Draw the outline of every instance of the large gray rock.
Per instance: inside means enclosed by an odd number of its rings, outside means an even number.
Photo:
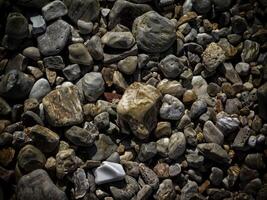
[[[87,22],[94,21],[96,20],[98,16],[100,11],[100,7],[99,0],[64,0],[64,2],[66,5],[68,9],[68,15],[71,20],[75,23],[77,23],[78,20],[82,20]]]
[[[68,11],[65,5],[62,1],[58,0],[55,0],[46,5],[42,8],[42,13],[45,19],[48,21],[59,18],[67,14],[68,12]]]
[[[71,31],[70,25],[64,21],[62,20],[57,20],[57,21],[48,26],[46,32],[43,34],[37,37],[38,47],[41,53],[45,56],[55,55],[61,52],[64,48],[69,38]]]
[[[109,14],[109,22],[108,26],[110,30],[111,29],[114,28],[117,24],[121,24],[129,27],[130,29],[132,26],[132,24],[136,17],[137,17],[153,9],[148,5],[144,4],[138,4],[132,3],[128,1],[123,0],[119,0],[115,2]]]
[[[154,11],[150,11],[142,15],[135,19],[132,29],[134,36],[135,36],[138,47],[139,48],[149,53],[159,53],[165,51],[170,48],[176,39],[176,28],[173,22]]]
[[[157,111],[159,106],[159,102],[161,98],[161,94],[155,87],[148,85],[140,83],[135,82],[128,87],[125,92],[117,106],[117,111],[119,119],[119,122],[122,128],[129,126],[128,130],[124,130],[126,131],[131,130],[135,136],[141,139],[147,138],[152,130],[156,127],[157,121]]]
[[[123,168],[120,164],[112,162],[104,161],[101,166],[100,166],[94,170],[95,182],[95,183],[99,185],[101,184],[113,182],[121,180],[123,180],[126,174]]]
[[[83,120],[83,115],[82,108],[79,97],[77,88],[73,86],[69,86],[71,87],[61,87],[57,89],[52,91],[42,99],[42,101],[47,118],[48,122],[53,126],[60,127],[64,126],[68,126],[81,123]]]
[[[17,188],[17,199],[20,200],[67,200],[67,198],[66,194],[57,187],[53,182],[45,170],[41,169],[38,169],[34,171],[26,175],[25,175],[19,180]]]

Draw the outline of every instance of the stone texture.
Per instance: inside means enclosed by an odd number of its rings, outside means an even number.
[[[161,94],[157,89],[152,86],[139,83],[132,83],[126,90],[119,103],[118,102],[117,110],[120,124],[123,128],[127,123],[134,135],[141,139],[147,138],[152,130],[156,127],[157,119],[157,115],[158,105],[161,98]]]
[[[216,143],[220,145],[222,145],[224,141],[224,136],[222,132],[214,125],[212,121],[206,121],[203,128],[203,134],[206,142],[211,142]]]
[[[52,91],[47,95],[43,98],[42,102],[45,110],[48,122],[53,126],[59,127],[72,125],[82,123],[83,119],[82,107],[79,99],[77,87],[71,86],[69,87],[61,87],[57,89]]]
[[[87,66],[92,66],[93,62],[93,60],[87,49],[85,45],[81,43],[77,43],[69,45],[68,49],[69,51],[69,60],[73,63],[79,64]]]
[[[91,134],[91,132],[85,129],[81,128],[77,126],[73,126],[65,132],[65,135],[67,139],[77,146],[87,147],[92,146],[95,140],[95,136]]]
[[[70,35],[71,31],[70,25],[64,21],[62,20],[58,20],[48,26],[46,32],[43,34],[37,37],[38,47],[41,53],[45,56],[55,55],[61,52],[64,48]]]
[[[168,149],[168,154],[171,159],[176,159],[182,155],[183,155],[184,152],[186,148],[186,139],[183,133],[181,132],[176,132],[171,135],[169,144]]]
[[[135,36],[138,47],[139,48],[149,53],[159,53],[164,51],[170,48],[174,42],[176,37],[175,30],[175,26],[172,21],[164,17],[163,17],[156,12],[155,11],[151,11],[146,13],[135,19],[132,30],[133,31],[133,35]]]
[[[42,8],[42,13],[44,17],[47,21],[53,20],[61,17],[67,14],[68,12],[68,11],[65,5],[62,1],[58,0],[55,0],[46,5]]]
[[[135,40],[131,32],[108,32],[101,38],[101,42],[105,45],[112,48],[117,49],[130,49],[135,44]]]
[[[167,120],[178,120],[181,118],[184,113],[185,108],[182,102],[177,98],[168,94],[167,94],[163,97],[162,101],[163,103],[160,109],[160,117]]]

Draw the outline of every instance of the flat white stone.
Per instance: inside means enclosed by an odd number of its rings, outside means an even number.
[[[123,180],[125,176],[125,172],[122,166],[123,165],[121,165],[117,163],[106,161],[104,161],[101,166],[100,166],[94,170],[95,182],[95,183],[99,185],[101,184]]]

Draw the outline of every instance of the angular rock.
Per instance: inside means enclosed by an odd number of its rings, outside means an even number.
[[[41,53],[45,56],[55,55],[61,52],[64,48],[70,35],[71,31],[70,25],[64,21],[62,20],[57,20],[48,26],[46,32],[43,34],[37,37],[38,47]]]
[[[102,43],[107,46],[116,49],[130,49],[135,44],[135,40],[131,32],[107,32],[101,39]]]
[[[229,80],[230,82],[234,84],[235,83],[242,83],[242,81],[238,74],[231,63],[223,63],[223,68],[225,76],[225,78]]]
[[[87,147],[92,146],[95,140],[94,135],[91,135],[91,133],[85,129],[81,128],[77,126],[73,126],[65,132],[65,137],[75,145],[78,146]]]
[[[47,95],[51,90],[50,84],[49,83],[46,79],[42,78],[40,79],[34,83],[34,84],[30,92],[29,97],[30,98],[34,98],[38,100],[39,101],[41,101],[43,97]]]
[[[152,186],[146,185],[144,185],[138,192],[136,196],[136,200],[148,200],[153,191],[151,187]]]
[[[209,44],[205,50],[202,55],[203,62],[205,66],[206,69],[210,72],[211,72],[215,71],[218,66],[225,61],[225,53],[223,49],[217,44],[213,42]]]
[[[77,160],[75,155],[75,151],[72,149],[65,149],[67,150],[62,150],[57,153],[56,156],[56,174],[59,179],[61,179],[67,174],[75,171],[77,167]]]
[[[135,82],[128,87],[125,92],[117,106],[117,111],[120,125],[123,127],[127,124],[135,136],[141,139],[147,138],[152,130],[156,127],[157,119],[157,112],[161,95],[159,91],[155,88],[153,86],[147,85],[140,83]]]
[[[192,197],[198,192],[198,186],[196,182],[188,180],[187,184],[185,185],[184,186],[181,191],[181,199],[185,200],[189,200],[193,198]]]
[[[149,160],[154,157],[157,153],[157,146],[155,142],[149,142],[151,143],[143,144],[142,144],[138,155],[138,159],[142,162],[145,162]]]
[[[139,164],[139,169],[142,177],[145,183],[151,186],[153,190],[157,189],[159,185],[159,179],[154,171],[150,169],[150,168],[146,166],[142,163]]]
[[[68,15],[71,20],[75,23],[77,23],[78,20],[82,20],[87,22],[94,21],[96,20],[99,15],[100,9],[100,7],[99,0],[82,0],[84,1],[78,0],[64,0],[64,2],[68,9]]]
[[[36,36],[36,35],[44,33],[46,30],[46,24],[44,19],[42,15],[37,15],[32,17],[31,16],[30,20],[32,23],[32,29],[31,33]]]
[[[123,180],[126,174],[123,168],[120,164],[112,162],[104,161],[101,166],[100,166],[94,170],[95,182],[95,183],[99,185],[101,184],[113,182]]]
[[[137,57],[138,56],[130,56],[118,62],[118,69],[123,73],[128,75],[132,75],[136,70],[138,62]]]
[[[217,116],[216,126],[222,131],[224,135],[226,135],[233,132],[238,130],[239,129],[239,125],[240,123],[238,119],[239,118],[234,118],[227,116],[221,116],[220,114],[218,115]]]
[[[160,109],[160,117],[167,120],[179,120],[182,116],[184,114],[185,108],[182,102],[177,98],[168,94],[167,94],[163,97],[162,101],[163,103]]]
[[[94,123],[100,131],[102,131],[108,129],[110,124],[109,113],[107,112],[103,112],[101,113],[96,116],[95,115],[94,122]]]
[[[109,14],[109,22],[108,26],[110,30],[111,29],[114,28],[117,24],[121,24],[130,27],[128,28],[132,27],[132,24],[135,19],[136,18],[144,13],[148,12],[149,11],[153,9],[148,5],[144,4],[138,4],[132,3],[128,1],[123,0],[119,0],[115,2]]]
[[[222,145],[224,141],[224,136],[222,132],[214,125],[212,121],[206,121],[203,128],[203,134],[206,142],[216,143],[220,145]]]
[[[251,131],[249,127],[247,126],[245,127],[240,129],[234,140],[233,144],[232,145],[233,148],[239,150],[244,150],[245,144],[246,146],[247,141],[251,134]]]
[[[68,11],[65,5],[62,1],[58,0],[56,0],[49,3],[43,7],[42,8],[42,13],[44,17],[47,21],[50,21],[61,17],[67,14],[68,12]]]
[[[257,59],[259,53],[259,49],[260,47],[259,43],[249,40],[245,40],[244,43],[243,52],[242,50],[241,57],[243,62],[247,62],[248,63],[253,61]]]
[[[26,98],[29,94],[32,88],[35,80],[28,75],[24,73],[17,70],[11,70],[3,76],[0,82],[0,95],[8,99],[19,100],[17,99],[22,99]]]
[[[219,145],[215,143],[201,143],[203,144],[198,144],[197,147],[204,156],[214,161],[214,162],[221,163],[225,164],[230,163],[230,158],[226,151]]]
[[[223,172],[220,168],[214,167],[211,168],[211,173],[209,177],[209,178],[211,182],[214,186],[219,186],[221,183],[223,179]]]
[[[81,123],[83,120],[83,116],[82,107],[79,99],[77,87],[71,86],[69,87],[61,87],[57,89],[52,91],[47,95],[43,98],[42,102],[45,110],[48,122],[53,126],[60,127],[64,126],[68,126]]]
[[[102,48],[101,38],[99,36],[95,35],[94,36],[89,39],[91,40],[88,40],[85,44],[85,45],[87,48],[91,56],[96,60],[102,60],[104,57],[103,46]]]
[[[210,0],[193,0],[192,2],[192,6],[196,11],[196,12],[200,14],[204,14],[208,13],[211,9],[212,5]]]
[[[201,115],[207,111],[207,103],[205,101],[201,100],[198,100],[194,102],[191,107],[190,112],[190,116],[192,119],[196,119],[201,116]]]
[[[159,53],[165,51],[171,47],[174,42],[176,38],[175,27],[174,23],[168,19],[160,15],[156,12],[155,11],[151,11],[142,15],[135,19],[132,30],[133,31],[133,35],[135,36],[138,47],[139,48],[149,53]]]
[[[43,60],[45,67],[50,69],[61,70],[65,68],[65,64],[61,56],[50,56],[43,59]]]
[[[87,178],[86,179],[86,174],[84,170],[85,169],[79,168],[73,173],[73,177],[72,178],[75,186],[74,189],[74,195],[75,199],[78,199],[84,197],[86,193],[89,188],[89,182]]]
[[[37,169],[26,175],[25,175],[19,180],[17,188],[17,196],[18,200],[53,200],[66,200],[68,199],[65,193],[56,186],[50,178],[46,171],[42,169]]]
[[[183,63],[182,63],[180,59],[175,56],[171,54],[171,55],[166,56],[164,59],[162,59],[159,65],[159,67],[164,75],[165,77],[170,78],[176,78],[181,74],[185,67]]]
[[[113,142],[109,136],[102,134],[100,134],[98,139],[95,142],[96,149],[96,153],[93,155],[91,159],[93,160],[97,160],[101,161],[107,159],[112,153],[116,151],[117,147],[117,145]]]
[[[176,193],[175,192],[173,183],[171,179],[165,179],[165,181],[164,179],[160,185],[159,184],[159,189],[157,191],[155,195],[155,199],[158,200],[174,200],[176,196]]]
[[[58,147],[59,143],[59,137],[56,133],[49,129],[45,127],[38,125],[36,125],[28,129],[29,131],[29,136],[32,140],[35,145],[43,152],[48,153],[52,152]]]
[[[69,59],[72,63],[85,65],[86,66],[92,66],[93,62],[93,60],[85,45],[81,43],[77,43],[69,45],[68,49],[69,51]]]
[[[81,70],[79,65],[77,64],[74,64],[70,65],[64,68],[62,71],[64,75],[67,79],[67,80],[72,81],[74,81],[79,78],[81,74]]]
[[[181,132],[176,132],[171,135],[169,144],[168,149],[168,155],[170,158],[175,160],[176,159],[182,155],[183,155],[186,148],[186,140],[185,135]]]

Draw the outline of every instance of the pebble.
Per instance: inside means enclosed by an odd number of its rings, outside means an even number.
[[[46,79],[43,78],[39,79],[39,80],[35,82],[30,92],[29,97],[30,98],[34,98],[38,100],[39,101],[41,101],[43,98],[44,97],[51,91],[51,88],[49,83]]]
[[[197,153],[194,153],[186,155],[186,160],[189,166],[197,169],[198,168],[202,166],[203,166],[204,161],[204,157],[201,155],[195,154]]]
[[[118,62],[118,69],[123,73],[127,75],[133,75],[136,70],[138,62],[137,57],[138,56],[130,56]]]
[[[201,100],[198,100],[194,102],[191,107],[190,111],[190,115],[191,119],[195,120],[196,119],[201,116],[201,115],[207,111],[207,103],[205,101]]]
[[[36,36],[37,35],[42,34],[46,31],[47,25],[46,27],[46,23],[42,15],[38,15],[31,17],[30,20],[32,24],[32,29],[31,33]]]
[[[186,147],[186,139],[183,133],[181,132],[176,132],[171,135],[169,144],[168,149],[168,156],[172,159],[176,159],[184,154]]]
[[[108,183],[116,181],[123,180],[125,176],[125,172],[123,168],[120,164],[106,161],[104,161],[99,167],[94,170],[95,182],[95,183],[99,185],[101,184]]]
[[[182,116],[184,113],[185,108],[182,102],[177,98],[168,94],[167,94],[163,96],[162,102],[163,102],[161,107],[160,110],[160,117],[167,120],[179,120]]]
[[[74,1],[68,1],[66,4],[66,5],[68,9],[68,17],[75,23],[77,23],[78,20],[82,20],[87,22],[94,21],[96,20],[99,15],[100,11],[100,7],[99,0],[90,0],[78,1],[72,0]]]
[[[90,54],[93,58],[93,59],[98,60],[103,60],[104,56],[103,47],[102,48],[101,38],[99,36],[95,35],[94,36],[89,39],[91,40],[86,41],[85,45],[87,48]]]
[[[188,181],[184,186],[181,191],[181,199],[186,200],[190,200],[198,190],[198,186],[196,182],[188,180]]]
[[[267,166],[266,165],[264,162],[263,158],[263,154],[259,153],[250,153],[252,154],[248,154],[245,159],[245,164],[249,167],[253,169],[257,169],[258,170],[263,169]]]
[[[105,45],[111,48],[118,49],[130,49],[135,44],[135,40],[131,32],[108,32],[101,38],[101,42]]]
[[[180,60],[180,59],[173,55],[169,55],[164,58],[164,60],[163,58],[159,64],[159,67],[162,72],[163,73],[165,77],[170,78],[175,78],[179,76],[181,74],[185,67],[183,63]]]
[[[168,19],[160,15],[156,12],[154,11],[150,11],[136,18],[133,24],[133,29],[132,27],[133,35],[135,36],[138,47],[139,48],[149,53],[159,53],[164,51],[168,49],[174,42],[176,37],[175,34],[175,27],[173,23]]]
[[[250,69],[250,65],[248,63],[240,62],[236,64],[235,67],[236,72],[241,76],[247,76],[249,73]]]
[[[212,185],[217,186],[219,186],[220,185],[222,181],[224,176],[223,172],[220,168],[214,167],[211,168],[211,173],[209,177],[210,180]]]
[[[169,174],[171,177],[175,177],[179,175],[180,174],[182,170],[180,164],[177,163],[169,166]]]
[[[197,0],[193,0],[192,2],[192,6],[196,11],[196,12],[200,14],[204,14],[208,13],[211,9],[212,5],[210,0],[203,0],[199,1]]]
[[[154,191],[156,189],[159,187],[159,179],[155,172],[142,163],[140,163],[139,166],[139,168],[141,176],[146,184],[150,185]]]
[[[43,7],[42,8],[42,13],[46,21],[50,21],[61,17],[67,14],[68,12],[68,11],[65,5],[62,1],[56,0],[54,1],[53,1]]]
[[[89,188],[89,182],[86,176],[84,169],[80,168],[79,168],[73,173],[73,177],[72,178],[75,186],[74,189],[74,195],[75,199],[78,199],[84,197],[86,193]]]
[[[120,126],[123,127],[127,123],[134,135],[140,139],[147,138],[152,130],[156,127],[157,121],[157,107],[159,103],[161,96],[160,92],[156,88],[152,86],[139,83],[133,83],[127,88],[118,104],[117,109],[119,120]],[[148,119],[145,119],[146,113],[149,111]]]
[[[166,136],[170,136],[171,134],[171,123],[169,122],[158,122],[157,126],[155,130],[155,133],[154,133],[157,138],[160,138]]]
[[[168,156],[168,149],[170,141],[169,138],[165,137],[167,138],[162,138],[158,140],[157,141],[157,151],[161,156],[166,157]]]
[[[146,185],[144,185],[138,192],[136,196],[136,200],[148,200],[151,195],[153,191],[151,187],[152,186]]]
[[[159,189],[157,191],[155,195],[155,199],[160,200],[174,200],[176,196],[176,195],[173,183],[171,179],[165,179],[165,181],[164,179],[160,185],[159,184]]]
[[[3,76],[0,82],[0,92],[1,96],[6,98],[15,100],[18,99],[23,99],[28,96],[34,84],[34,80],[28,75],[24,73],[17,70],[11,70]]]
[[[63,50],[66,45],[71,32],[71,29],[69,24],[62,20],[57,20],[51,24],[47,27],[46,32],[39,36],[37,38],[38,47],[42,55],[47,56],[55,55],[59,53]]]
[[[224,136],[222,132],[214,125],[212,121],[206,121],[203,128],[203,134],[206,142],[210,142],[220,144],[218,145],[222,145],[224,141]]]
[[[75,153],[76,152],[72,149],[67,149],[63,150],[60,150],[56,155],[56,174],[59,179],[61,179],[66,175],[70,173],[75,171],[77,167],[77,159]]]
[[[78,20],[77,23],[78,28],[80,33],[85,35],[90,34],[93,30],[94,27],[92,26],[94,26],[92,22],[87,22],[82,20]]]
[[[94,135],[91,134],[91,132],[85,129],[81,128],[77,126],[73,126],[65,132],[65,137],[72,143],[77,146],[86,147],[92,146],[94,143],[95,139]]]
[[[87,49],[85,45],[81,43],[76,43],[68,46],[69,54],[69,59],[72,63],[79,64],[87,66],[92,66],[93,64],[93,60]]]
[[[7,17],[6,23],[5,32],[8,36],[10,38],[19,39],[23,39],[27,37],[29,33],[29,28],[27,19],[20,13],[16,12],[12,12],[14,13],[10,13]]]
[[[256,42],[250,40],[246,40],[245,39],[244,44],[243,50],[241,54],[242,62],[244,62],[248,63],[253,61],[257,58],[259,53],[259,49],[260,45]]]
[[[50,124],[57,127],[68,126],[81,123],[83,120],[83,116],[81,103],[78,95],[78,91],[76,87],[72,86],[68,87],[61,87],[57,89],[53,90],[42,99],[42,104],[43,102],[44,109],[47,115],[47,119]]]
[[[52,152],[58,147],[59,143],[59,138],[58,134],[47,128],[39,125],[36,125],[30,128],[28,134],[29,136],[32,140],[35,145],[43,152],[48,153]]]
[[[138,158],[141,162],[145,162],[153,158],[157,153],[157,146],[156,142],[152,142],[145,144],[145,143],[141,145],[139,155],[138,153]]]
[[[72,81],[74,81],[78,79],[81,75],[81,70],[79,65],[77,64],[73,64],[69,65],[62,70],[62,71],[64,75],[67,79],[67,80]]]
[[[112,153],[116,151],[117,147],[117,146],[112,140],[109,136],[103,134],[99,134],[99,136],[97,140],[95,141],[96,151],[97,152],[91,152],[89,153],[93,153],[92,160],[96,160],[101,161],[107,159]]]
[[[18,167],[20,167],[20,169],[27,173],[27,172],[31,172],[37,169],[39,169],[43,168],[46,162],[46,159],[44,155],[39,149],[32,145],[29,144],[25,146],[19,151],[17,161]]]
[[[94,123],[100,131],[105,130],[109,128],[110,121],[109,117],[109,113],[107,112],[103,112],[101,113],[96,116],[95,115],[94,122]]]
[[[233,118],[228,116],[223,116],[217,115],[217,117],[216,126],[221,130],[224,135],[226,135],[230,133],[234,133],[233,132],[238,130],[239,129],[239,125],[240,123],[238,119],[237,118]]]
[[[28,47],[24,49],[22,54],[26,57],[27,57],[35,61],[38,61],[41,57],[39,49],[35,47]]]
[[[67,200],[67,198],[66,194],[55,185],[45,170],[41,169],[37,169],[28,174],[27,174],[22,177],[21,178],[18,183],[17,192],[18,200],[28,200],[45,199],[50,198],[56,200]]]
[[[80,93],[82,93],[87,101],[92,102],[96,101],[104,92],[104,88],[105,90],[104,84],[105,84],[101,73],[97,72],[92,72],[85,74],[83,78],[79,81],[81,85],[80,89],[79,87]]]
[[[233,141],[232,147],[238,150],[241,150],[245,148],[248,138],[250,137],[251,131],[248,126],[245,127],[240,129],[234,140],[234,143]]]
[[[213,42],[211,43],[210,43],[204,51],[202,55],[203,63],[205,64],[205,68],[210,72],[211,72],[215,71],[218,66],[225,61],[225,53],[223,49],[217,44]]]

